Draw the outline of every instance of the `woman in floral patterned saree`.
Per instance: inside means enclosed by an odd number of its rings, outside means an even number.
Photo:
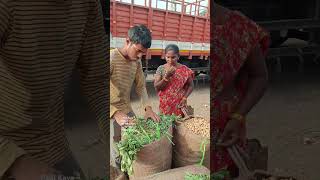
[[[173,44],[169,44],[165,49],[165,58],[167,63],[158,67],[155,77],[154,86],[157,92],[160,99],[159,109],[162,114],[168,115],[172,115],[183,116],[183,112],[179,108],[187,105],[187,99],[193,90],[193,84],[194,74],[192,70],[186,66],[178,63],[179,55],[179,50],[178,46]]]
[[[236,144],[243,149],[246,147],[246,123],[245,118],[247,114],[252,108],[262,97],[267,87],[267,70],[265,61],[265,57],[269,44],[269,34],[251,20],[239,12],[230,10],[214,3],[212,20],[213,24],[211,31],[211,49],[213,50],[211,60],[211,114],[211,138],[213,147],[211,153],[211,171],[216,172],[225,169],[229,170],[234,177],[238,175],[238,169],[227,152],[226,148]]]

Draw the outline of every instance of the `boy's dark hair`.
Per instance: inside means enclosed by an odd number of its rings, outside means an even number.
[[[173,52],[174,50],[174,53],[179,55],[179,47],[177,45],[173,44],[168,44],[170,45],[167,45],[165,49],[165,53],[167,53],[167,52],[172,50]]]
[[[136,44],[140,44],[145,48],[149,48],[151,47],[151,43],[152,39],[150,30],[144,25],[137,25],[129,29],[128,34],[129,39],[132,43]]]

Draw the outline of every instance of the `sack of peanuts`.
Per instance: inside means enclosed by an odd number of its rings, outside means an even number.
[[[189,116],[179,121],[178,120],[175,124],[173,139],[174,146],[173,147],[173,166],[176,168],[194,164],[201,164],[210,169],[210,123],[209,119],[201,118],[203,117],[197,117]]]

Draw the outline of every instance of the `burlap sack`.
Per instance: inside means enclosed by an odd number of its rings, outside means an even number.
[[[184,180],[184,178],[187,173],[196,174],[205,174],[209,175],[210,174],[210,170],[205,167],[197,165],[191,165],[187,166],[174,169],[172,169],[156,174],[145,177],[134,179],[137,180]]]
[[[202,157],[202,153],[200,149],[202,144],[205,139],[205,138],[193,133],[192,131],[187,129],[183,122],[177,122],[174,131],[173,141],[175,145],[173,147],[173,167],[176,168],[185,166],[199,163]],[[205,156],[203,164],[206,167],[210,169],[210,144],[209,142],[206,146]]]
[[[136,159],[133,163],[133,173],[130,177],[130,179],[134,179],[138,177],[142,177],[158,173],[170,169],[172,164],[172,144],[168,139],[168,138],[164,136],[159,140],[147,145],[140,150],[137,155]],[[172,127],[170,127],[169,130],[169,134],[172,135]]]

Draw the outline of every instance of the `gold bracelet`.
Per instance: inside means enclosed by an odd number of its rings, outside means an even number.
[[[236,113],[232,113],[230,117],[232,119],[233,119],[240,121],[243,125],[246,121],[246,120],[244,116],[240,114]]]
[[[185,97],[181,98],[184,100],[187,100],[187,98]]]

